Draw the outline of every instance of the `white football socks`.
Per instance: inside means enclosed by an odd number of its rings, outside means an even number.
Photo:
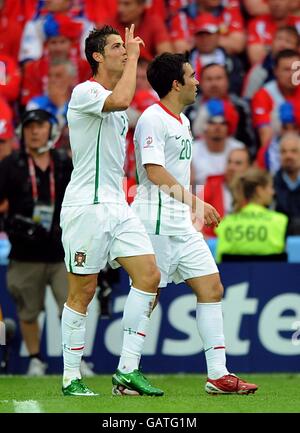
[[[146,335],[150,320],[150,317],[156,297],[156,293],[150,293],[139,290],[133,287],[132,286],[125,304],[122,323],[123,327],[123,343],[121,355],[118,368],[121,372],[126,373],[132,372],[133,370],[138,369],[141,356]]]
[[[225,348],[225,342],[223,328],[222,302],[218,302],[216,303],[197,303],[196,314],[197,327],[204,346],[208,375],[209,379],[217,379],[227,374]]]
[[[73,379],[81,379],[80,366],[82,355],[83,355],[85,340],[86,322],[87,314],[83,314],[75,311],[65,304],[63,310],[61,323],[62,327],[62,341],[64,365],[63,382],[63,387],[67,387]]]

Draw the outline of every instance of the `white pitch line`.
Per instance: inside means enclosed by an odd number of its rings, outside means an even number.
[[[37,401],[31,400],[21,401],[13,400],[14,410],[17,413],[41,413],[42,411],[40,406]]]

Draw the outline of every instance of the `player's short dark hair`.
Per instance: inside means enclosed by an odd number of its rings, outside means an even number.
[[[166,52],[155,57],[150,63],[147,70],[147,77],[149,82],[154,90],[156,91],[160,98],[164,97],[171,91],[174,79],[184,85],[184,74],[183,65],[189,62],[189,53],[181,54],[174,54]]]
[[[99,29],[94,28],[89,34],[85,41],[85,53],[87,60],[91,67],[94,76],[97,74],[99,64],[93,57],[93,52],[97,52],[104,55],[104,48],[106,45],[108,36],[113,35],[120,35],[119,31],[108,25],[106,25]]]
[[[281,50],[275,57],[274,64],[275,67],[277,67],[281,59],[285,59],[289,58],[298,57],[300,60],[300,56],[299,52],[296,51],[291,49],[283,49],[285,50]]]

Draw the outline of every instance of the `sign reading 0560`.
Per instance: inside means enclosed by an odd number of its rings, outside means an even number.
[[[227,242],[240,241],[245,240],[250,242],[253,241],[257,241],[264,242],[268,237],[268,231],[266,226],[244,225],[237,225],[235,226],[230,226],[225,229],[225,237]]]

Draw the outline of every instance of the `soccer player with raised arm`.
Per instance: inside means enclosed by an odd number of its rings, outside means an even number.
[[[246,382],[228,372],[226,366],[225,347],[221,299],[223,291],[218,269],[202,234],[196,231],[192,224],[191,211],[207,225],[218,225],[220,217],[216,210],[189,191],[193,140],[189,121],[182,111],[185,106],[194,102],[196,94],[198,82],[186,55],[163,53],[155,58],[149,65],[147,73],[149,82],[160,98],[160,102],[151,106],[144,111],[137,123],[134,138],[139,186],[132,207],[144,224],[152,242],[161,274],[160,289],[172,281],[178,283],[184,281],[193,291],[197,297],[196,312],[197,327],[204,346],[208,373],[205,389],[209,394],[246,394],[255,392],[258,386]]]
[[[76,86],[73,91],[67,112],[74,169],[64,197],[61,215],[62,238],[69,281],[68,297],[62,315],[62,338],[64,367],[62,391],[64,395],[81,396],[90,396],[97,395],[83,383],[80,373],[80,362],[84,351],[87,308],[94,295],[99,271],[105,267],[108,260],[113,267],[123,266],[130,276],[132,284],[124,309],[123,321],[124,333],[122,352],[118,369],[114,376],[114,380],[126,384],[131,390],[143,395],[163,396],[163,391],[151,385],[138,368],[144,341],[160,278],[152,246],[144,227],[127,204],[122,186],[125,151],[125,139],[128,127],[128,120],[125,111],[129,106],[135,92],[137,63],[143,41],[138,37],[134,37],[134,24],[126,29],[125,44],[117,31],[109,26],[91,32],[85,41],[85,52],[93,73],[93,78]]]

